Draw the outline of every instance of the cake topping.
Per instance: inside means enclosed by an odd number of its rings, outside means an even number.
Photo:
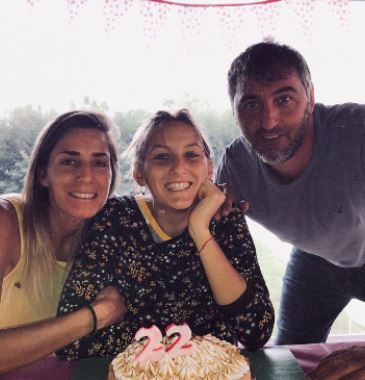
[[[191,353],[173,358],[169,352],[165,352],[160,361],[146,361],[142,362],[136,360],[140,353],[143,349],[144,343],[139,341],[133,343],[113,360],[111,365],[116,379],[119,380],[185,380],[221,380],[246,379],[245,375],[250,374],[248,363],[237,347],[227,342],[221,340],[211,335],[198,336],[189,341],[191,345]],[[163,337],[162,344],[167,348],[170,344],[170,337]]]

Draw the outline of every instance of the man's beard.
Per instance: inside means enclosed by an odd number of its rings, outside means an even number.
[[[255,140],[251,145],[250,143],[251,147],[262,161],[271,166],[278,166],[292,158],[298,150],[302,145],[308,130],[308,124],[309,104],[305,111],[302,124],[294,138],[286,148],[282,150],[271,152],[266,152],[260,151],[258,144],[255,143]],[[280,131],[280,126],[277,130]],[[260,133],[261,131],[257,132]]]

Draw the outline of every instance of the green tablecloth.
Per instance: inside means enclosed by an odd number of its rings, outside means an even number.
[[[275,347],[253,352],[242,352],[249,357],[253,374],[256,376],[256,380],[302,380],[304,375],[302,370],[295,358],[289,349],[285,347]]]
[[[289,349],[285,347],[274,347],[254,352],[248,352],[244,351],[243,354],[249,357],[254,375],[256,376],[256,380],[303,380],[303,372]],[[94,359],[85,359],[78,362],[72,380],[107,380],[108,365],[112,358],[96,358]]]

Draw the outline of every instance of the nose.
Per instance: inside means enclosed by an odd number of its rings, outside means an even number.
[[[81,165],[80,166],[77,175],[78,180],[80,180],[86,182],[91,181],[94,177],[94,171],[92,165],[88,164],[83,164]]]
[[[270,130],[275,128],[278,126],[279,116],[279,112],[274,106],[270,105],[266,105],[264,108],[262,119],[262,127],[266,130]]]
[[[185,162],[183,157],[176,157],[173,162],[171,169],[173,172],[177,173],[184,172],[185,170]]]

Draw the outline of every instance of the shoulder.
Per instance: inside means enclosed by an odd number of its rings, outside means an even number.
[[[19,242],[19,232],[18,221],[15,209],[9,200],[7,200],[5,196],[0,196],[0,223],[1,227],[0,232],[0,272],[2,271],[4,275],[6,269],[10,266],[14,266],[18,260],[19,254],[18,244]]]
[[[318,103],[315,106],[314,113],[317,123],[318,121],[321,125],[325,124],[329,127],[346,127],[359,126],[364,127],[365,115],[365,105],[361,104],[354,103],[350,103],[338,104],[329,106]]]
[[[239,178],[234,178],[238,171],[243,178],[245,171],[249,172],[253,170],[257,170],[258,163],[258,159],[257,155],[250,147],[246,142],[243,136],[235,138],[231,144],[227,146],[224,153],[219,162],[217,169],[217,177],[219,181],[230,182],[234,183]]]
[[[110,213],[129,213],[138,208],[135,198],[131,195],[127,195],[129,196],[114,196],[108,199],[102,211]]]
[[[0,226],[1,224],[0,234],[6,230],[9,232],[14,226],[18,227],[17,217],[15,208],[13,204],[21,204],[21,200],[20,196],[17,200],[14,196],[9,197],[6,195],[2,195],[0,198]]]
[[[251,155],[252,151],[247,144],[243,136],[237,136],[226,148],[225,153],[224,155],[228,158],[233,158],[235,159],[241,157],[246,157]]]
[[[102,209],[93,219],[94,225],[107,227],[106,226],[113,228],[116,225],[120,225],[124,223],[124,221],[130,221],[139,213],[139,209],[135,200],[133,196],[114,196],[109,198],[106,203]]]
[[[221,228],[226,229],[228,229],[228,231],[233,230],[238,228],[241,229],[247,229],[247,224],[245,216],[245,214],[239,207],[237,203],[233,203],[232,207],[228,215],[222,218],[218,221],[215,221],[216,227],[216,228],[221,229]]]

